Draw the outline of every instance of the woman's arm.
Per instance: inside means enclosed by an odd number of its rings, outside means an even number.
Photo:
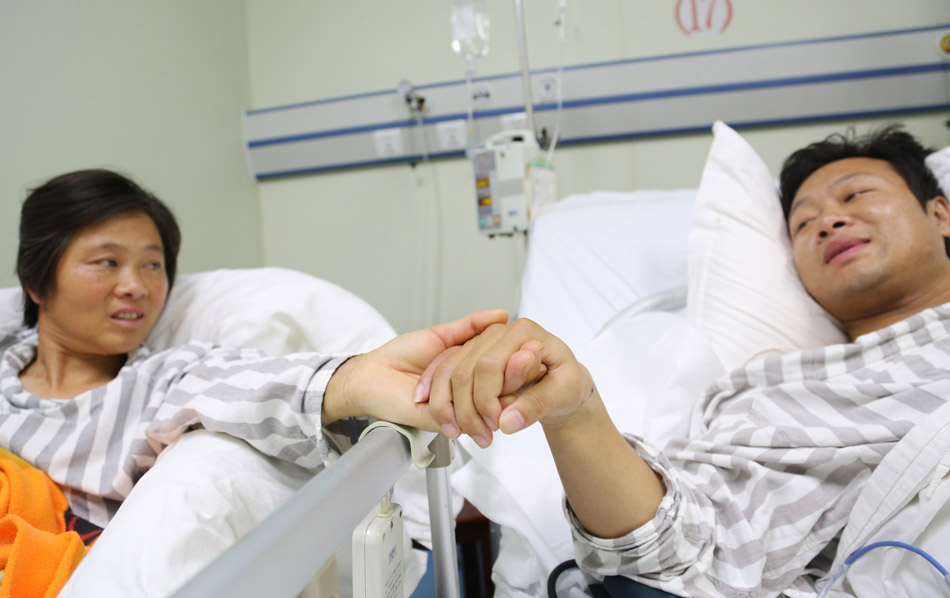
[[[435,358],[451,347],[463,344],[493,325],[506,322],[509,316],[503,309],[476,312],[458,320],[401,335],[369,353],[352,357],[335,370],[326,388],[322,409],[322,423],[326,425],[341,418],[367,415],[394,422],[432,431],[438,431],[426,405],[412,400],[421,375]]]

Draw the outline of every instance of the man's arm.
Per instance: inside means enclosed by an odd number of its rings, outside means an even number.
[[[654,517],[665,492],[664,484],[618,431],[609,416],[598,393],[596,389],[570,421],[542,425],[569,503],[577,518],[592,535],[604,538],[618,538],[643,525]]]
[[[653,518],[665,492],[664,484],[617,430],[607,412],[588,371],[561,340],[529,320],[520,320],[509,327],[494,325],[424,373],[421,384],[429,387],[429,406],[435,420],[450,437],[470,433],[483,447],[490,443],[492,431],[514,433],[537,421],[541,422],[569,502],[578,519],[591,534],[606,538],[619,538]]]

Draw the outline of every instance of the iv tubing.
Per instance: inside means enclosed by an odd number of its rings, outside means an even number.
[[[927,560],[943,575],[945,582],[950,586],[950,572],[944,567],[933,557],[923,550],[915,546],[906,543],[895,541],[883,541],[870,544],[856,551],[850,556],[845,561],[832,576],[818,595],[818,598],[825,598],[833,585],[850,567],[858,558],[873,549],[881,547],[900,547],[915,553]]]

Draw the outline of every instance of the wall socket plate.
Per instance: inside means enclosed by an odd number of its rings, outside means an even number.
[[[374,138],[377,156],[382,157],[391,157],[400,156],[405,153],[402,130],[398,128],[376,130],[374,133]]]
[[[467,124],[465,120],[457,119],[459,120],[446,121],[438,123],[436,129],[440,148],[447,151],[464,149],[467,144]]]
[[[501,117],[501,126],[504,131],[512,130],[527,129],[527,117],[525,112],[520,112],[518,113],[506,114]]]

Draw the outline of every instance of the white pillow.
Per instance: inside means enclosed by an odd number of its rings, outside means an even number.
[[[22,329],[23,310],[21,289],[18,287],[0,288],[0,338],[7,334],[14,333]]]
[[[944,194],[950,194],[950,146],[949,146],[934,152],[927,157],[925,161],[927,165],[931,170],[936,178]]]
[[[146,345],[158,351],[193,340],[200,340],[226,346],[254,347],[271,356],[309,350],[324,353],[367,352],[396,336],[394,330],[378,311],[356,295],[332,283],[295,270],[270,267],[247,269],[223,269],[179,276],[155,329],[146,340]]]
[[[543,209],[533,224],[520,289],[521,295],[518,315],[532,319],[575,349],[590,340],[611,317],[639,299],[686,283],[686,260],[689,230],[688,224],[696,193],[695,189],[675,190],[641,190],[630,192],[598,191],[570,196]]]
[[[689,248],[689,289],[687,313],[691,323],[706,334],[727,371],[737,368],[753,358],[769,353],[784,353],[800,349],[847,342],[848,338],[839,323],[810,297],[801,283],[793,266],[790,243],[773,176],[756,152],[739,134],[719,120],[713,126],[714,138],[698,189]]]
[[[222,269],[178,276],[162,314],[145,343],[149,348],[159,351],[194,340],[229,346],[256,348],[269,355],[311,351],[326,353],[359,353],[372,350],[395,336],[395,331],[376,309],[359,297],[337,285],[310,275],[290,269],[269,267],[242,269]],[[21,288],[2,288],[0,292],[0,335],[22,330]]]

